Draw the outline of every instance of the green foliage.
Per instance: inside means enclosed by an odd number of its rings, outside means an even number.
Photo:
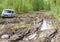
[[[55,14],[54,15],[60,22],[60,0],[0,0],[0,14],[1,14],[3,9],[14,9],[15,10],[17,14],[29,12],[38,11],[42,10],[49,11],[50,11]]]
[[[58,0],[0,0],[0,13],[1,15],[1,11],[4,9],[8,9],[6,8],[13,9],[17,12],[15,13],[19,13],[18,14],[27,12],[38,11],[43,10],[55,12],[55,8],[58,9],[59,9],[60,5],[59,6],[60,1]]]

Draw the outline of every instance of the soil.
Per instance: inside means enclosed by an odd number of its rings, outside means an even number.
[[[0,18],[0,24],[4,25],[5,24],[6,25],[6,24],[14,24],[14,23],[20,23],[20,24],[31,24],[32,26],[31,29],[27,29],[26,27],[23,26],[23,27],[20,27],[20,28],[14,28],[13,30],[12,27],[11,28],[4,28],[4,29],[0,30],[0,42],[60,42],[60,22],[58,22],[58,20],[53,15],[52,13],[49,13],[49,12],[43,12],[42,10],[41,12],[25,13],[25,14],[19,14],[12,18]],[[44,20],[46,20],[47,21],[47,25],[49,25],[48,27],[44,27],[48,29],[41,30],[42,27],[41,28],[42,25]],[[51,29],[49,29],[50,27]],[[51,26],[49,27],[49,26]]]

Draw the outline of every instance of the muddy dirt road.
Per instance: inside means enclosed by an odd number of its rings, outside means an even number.
[[[0,18],[0,25],[5,25],[5,29],[4,27],[1,31],[0,29],[0,42],[60,42],[60,22],[58,22],[56,18],[50,13],[46,12],[35,12],[31,13],[28,13],[19,15],[15,15],[17,16],[13,18]],[[15,24],[17,23],[18,24],[30,24],[31,25],[30,29],[26,29],[28,28],[24,26],[17,28],[15,28],[11,27],[11,24]],[[10,24],[10,25],[7,26],[7,24]],[[9,26],[10,28],[7,27]]]

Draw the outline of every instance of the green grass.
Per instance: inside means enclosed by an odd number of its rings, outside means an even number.
[[[57,14],[55,11],[54,16],[54,18],[55,16],[60,23],[60,14]]]
[[[12,29],[16,28],[20,28],[24,26],[25,27],[28,29],[32,28],[31,27],[31,24],[8,24],[6,25],[2,26],[4,25],[0,25],[0,29],[3,28],[14,28]]]
[[[56,0],[56,4],[54,0],[0,0],[0,14],[2,10],[5,9],[10,8],[8,9],[13,9],[17,12],[15,13],[20,13],[18,14],[22,13],[35,11],[45,10],[50,11],[51,10],[55,10],[52,8],[56,7],[55,4],[58,5],[59,3],[58,4],[59,0]]]
[[[24,26],[29,29],[30,27],[31,29],[31,24],[15,24],[15,26],[18,26],[19,29],[21,27]]]

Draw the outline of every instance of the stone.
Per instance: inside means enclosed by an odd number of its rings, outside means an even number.
[[[8,39],[10,36],[11,35],[5,34],[0,37],[3,39]]]

